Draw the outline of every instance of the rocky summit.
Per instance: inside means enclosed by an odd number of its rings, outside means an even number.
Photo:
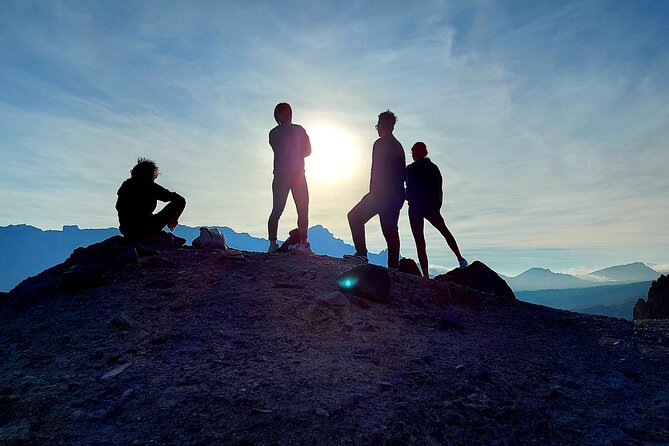
[[[431,280],[381,268],[360,267],[352,261],[295,252],[270,254],[162,246],[126,245],[118,237],[74,252],[66,262],[25,281],[0,300],[0,444],[202,444],[427,444],[538,444],[669,444],[669,320],[629,321],[562,311],[520,302],[496,274],[480,262],[463,271]]]
[[[653,282],[648,292],[648,296],[647,300],[639,299],[636,304],[633,311],[633,320],[654,319],[669,319],[669,276],[665,275],[661,275],[658,279]]]

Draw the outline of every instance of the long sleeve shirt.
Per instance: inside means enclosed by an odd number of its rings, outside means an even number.
[[[370,185],[370,193],[374,196],[378,197],[383,200],[404,198],[405,194],[404,185],[406,178],[406,167],[405,154],[401,143],[396,139],[392,133],[390,133],[376,140],[373,146]]]
[[[270,131],[269,136],[269,143],[273,150],[274,154],[274,174],[276,175],[297,173],[304,170],[304,158],[311,154],[311,144],[308,136],[304,128],[299,125],[290,123],[286,123],[277,126]]]
[[[174,200],[184,200],[180,195],[165,188],[154,182],[140,181],[131,178],[124,181],[117,192],[118,197],[116,204],[120,226],[130,227],[147,219],[152,215],[157,206],[157,201],[170,202]]]
[[[427,210],[440,209],[442,205],[443,195],[442,184],[443,180],[439,168],[428,158],[424,158],[414,162],[407,166],[407,199],[410,207],[414,207]]]

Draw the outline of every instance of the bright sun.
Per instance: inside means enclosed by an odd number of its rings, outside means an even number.
[[[312,154],[305,159],[307,173],[311,179],[321,182],[333,182],[346,178],[351,172],[353,167],[357,161],[353,140],[347,132],[332,126],[326,125],[317,125],[307,130],[312,146]]]

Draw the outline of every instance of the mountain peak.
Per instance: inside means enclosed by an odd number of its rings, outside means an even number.
[[[549,289],[554,289],[577,288],[587,286],[588,282],[567,274],[561,273],[556,273],[547,268],[534,267],[515,277],[511,277],[507,278],[507,282],[514,291],[531,291]]]
[[[598,270],[591,273],[593,276],[605,277],[612,280],[623,282],[632,282],[639,281],[654,280],[660,276],[661,274],[641,262],[634,262],[627,264],[614,266]]]
[[[523,273],[521,274],[532,273],[540,273],[547,274],[545,273],[554,274],[550,269],[546,268],[536,267],[534,267],[529,269]]]

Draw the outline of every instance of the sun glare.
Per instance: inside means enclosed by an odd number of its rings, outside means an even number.
[[[347,177],[353,169],[353,167],[357,161],[352,138],[347,132],[332,126],[322,125],[318,125],[307,129],[312,146],[312,155],[306,158],[306,164],[307,174],[311,179],[321,182],[333,182],[341,180]]]

